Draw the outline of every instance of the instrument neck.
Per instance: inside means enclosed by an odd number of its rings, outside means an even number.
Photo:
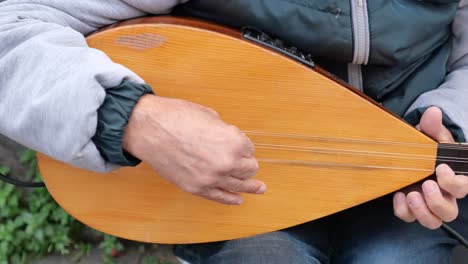
[[[466,174],[468,171],[468,144],[454,143],[439,143],[438,146],[436,165],[442,164],[446,164],[450,166],[457,174]]]

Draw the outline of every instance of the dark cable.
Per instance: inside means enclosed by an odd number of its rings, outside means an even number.
[[[451,227],[444,223],[443,223],[441,227],[441,229],[442,229],[448,233],[456,239],[464,246],[467,248],[468,248],[468,241],[459,233],[455,230],[451,228]]]
[[[0,174],[0,179],[8,183],[19,187],[30,188],[37,188],[46,187],[44,183],[42,182],[27,182],[19,180],[14,179],[5,175],[1,173]]]

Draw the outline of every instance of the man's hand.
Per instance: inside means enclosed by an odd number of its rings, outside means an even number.
[[[150,164],[158,174],[172,182],[185,191],[215,201],[226,204],[242,204],[242,198],[239,193],[263,194],[267,186],[262,182],[251,178],[258,172],[258,164],[253,155],[254,147],[251,141],[238,128],[225,124],[215,111],[200,105],[177,99],[173,99],[149,95],[145,95],[138,102],[133,111],[124,135],[124,149],[133,155]]]
[[[395,193],[393,200],[394,212],[397,217],[407,222],[413,222],[416,220],[422,225],[430,229],[435,229],[440,227],[443,222],[449,222],[455,220],[458,215],[457,199],[464,198],[468,192],[468,177],[461,175],[455,175],[454,171],[447,165],[441,163],[436,169],[437,182],[432,180],[427,180],[420,186],[415,186],[409,187],[401,192]],[[424,113],[417,128],[435,140],[441,143],[446,143],[455,142],[450,132],[442,123],[442,113],[440,109],[436,107],[430,107]]]

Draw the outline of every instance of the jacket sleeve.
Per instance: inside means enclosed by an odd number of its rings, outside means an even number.
[[[117,166],[103,159],[92,139],[95,134],[98,120],[97,112],[106,97],[106,90],[114,88],[126,81],[142,84],[144,82],[134,73],[122,66],[114,63],[103,53],[87,46],[84,36],[100,27],[122,20],[150,14],[166,13],[182,0],[108,0],[104,1],[92,0],[67,1],[61,0],[8,0],[0,4],[0,133],[23,145],[75,166],[101,172],[108,171]]]
[[[422,94],[413,104],[409,109],[405,117],[407,119],[420,120],[413,117],[422,115],[420,109],[424,109],[430,106],[438,106],[443,110],[444,116],[444,122],[450,129],[456,140],[462,142],[468,140],[468,45],[468,0],[462,0],[452,25],[452,49],[448,64],[448,73],[443,83],[436,89]]]

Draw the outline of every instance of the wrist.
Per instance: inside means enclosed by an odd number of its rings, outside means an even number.
[[[106,89],[106,96],[102,105],[98,110],[98,121],[95,134],[93,137],[93,141],[104,159],[108,162],[124,166],[136,166],[141,161],[123,148],[123,144],[124,130],[137,103],[145,94],[152,93],[151,87],[145,84],[141,84],[129,81],[124,81],[118,86]]]
[[[151,114],[157,96],[150,94],[145,94],[139,99],[134,108],[131,114],[128,122],[124,129],[123,142],[122,146],[124,150],[133,155],[138,157],[138,143],[141,136],[139,132],[142,130],[142,126],[148,119]]]

